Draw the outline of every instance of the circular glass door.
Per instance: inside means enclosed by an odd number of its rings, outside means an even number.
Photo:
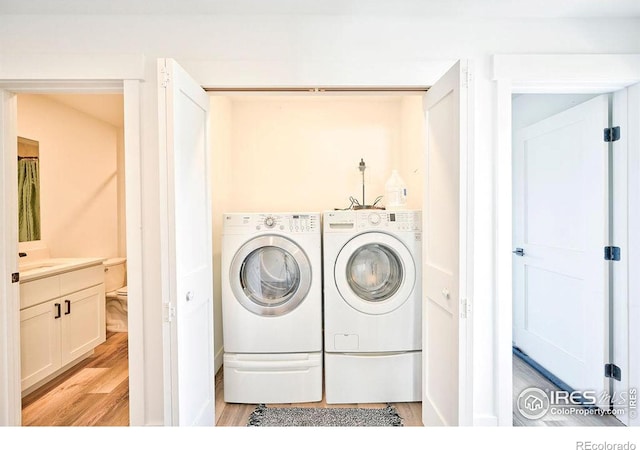
[[[362,312],[370,314],[382,314],[390,312],[402,305],[409,297],[413,290],[415,282],[415,264],[409,251],[401,241],[390,235],[378,232],[362,233],[350,240],[341,250],[336,260],[334,275],[337,287],[342,297],[349,305]]]
[[[306,254],[293,242],[283,237],[277,236],[261,236],[250,241],[241,247],[233,259],[229,276],[232,289],[237,300],[248,310],[260,315],[281,315],[292,311],[306,296],[309,290],[311,282],[311,268]]]
[[[363,300],[374,302],[384,301],[392,297],[399,288],[403,279],[403,273],[402,264],[394,251],[384,245],[374,243],[364,245],[356,250],[349,259],[347,266],[347,281],[352,290]]]

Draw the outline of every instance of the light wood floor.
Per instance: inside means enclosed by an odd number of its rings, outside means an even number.
[[[23,426],[128,426],[129,420],[127,333],[108,333],[107,341],[96,348],[94,355],[35,391],[23,398]],[[521,416],[515,407],[517,397],[526,387],[555,388],[550,382],[516,356],[513,356],[513,395],[514,407],[513,426],[622,426],[615,417],[590,415],[546,416],[539,420],[531,421]],[[215,377],[216,426],[246,426],[247,420],[256,405],[226,404],[223,399],[223,377],[221,369]],[[421,426],[421,402],[394,404],[406,426]],[[323,402],[294,405],[300,407],[381,407],[386,405],[377,404],[327,405],[323,398]],[[267,405],[275,407],[290,405]]]
[[[538,420],[529,420],[522,416],[517,410],[517,398],[524,389],[531,387],[537,387],[543,390],[547,389],[556,391],[557,387],[518,357],[514,355],[513,358],[513,426],[625,426],[613,416],[601,416],[592,414],[586,415],[573,414],[569,415],[552,415],[548,413],[547,415]]]
[[[96,348],[93,355],[22,399],[22,423],[26,426],[129,426],[128,363],[128,333],[107,333],[107,341]]]

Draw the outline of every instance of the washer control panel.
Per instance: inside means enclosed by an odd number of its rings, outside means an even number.
[[[393,211],[368,209],[366,210],[339,210],[326,212],[324,215],[324,221],[323,228],[325,232],[351,232],[355,231],[359,232],[377,229],[385,231],[408,231],[420,232],[422,224],[421,221],[421,211],[417,210],[399,210]]]
[[[320,226],[320,215],[315,213],[302,213],[298,214],[290,213],[258,213],[250,214],[234,213],[224,214],[224,221],[223,225],[225,233],[242,232],[246,233],[251,231],[258,232],[274,230],[272,231],[287,233],[315,233],[319,232]]]
[[[421,231],[421,211],[397,211],[375,210],[358,210],[356,213],[357,230],[370,229],[381,229],[391,231]]]

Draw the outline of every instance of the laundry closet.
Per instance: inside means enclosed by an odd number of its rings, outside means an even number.
[[[214,268],[221,268],[222,224],[224,213],[322,212],[338,209],[348,209],[355,205],[385,206],[385,184],[395,168],[407,185],[407,201],[405,209],[421,210],[424,174],[425,132],[422,92],[211,92],[210,97],[210,130]],[[223,332],[220,270],[214,270],[215,370],[220,370],[223,358]],[[366,166],[364,173],[359,169],[361,159]]]

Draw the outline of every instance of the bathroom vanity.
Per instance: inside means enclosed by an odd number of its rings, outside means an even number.
[[[95,347],[105,341],[105,298],[103,258],[48,258],[40,260],[24,262],[20,267],[20,319],[21,341],[21,386],[23,396],[27,394],[92,354]]]

